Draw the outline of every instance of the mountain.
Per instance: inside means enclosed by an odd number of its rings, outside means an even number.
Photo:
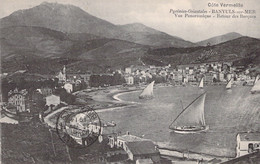
[[[29,9],[21,10],[15,12],[8,16],[1,19],[0,22],[0,27],[2,28],[16,26],[32,26],[48,28],[53,30],[60,31],[66,33],[84,33],[89,34],[103,38],[111,38],[129,41],[141,44],[154,46],[161,47],[182,47],[195,46],[195,44],[184,40],[180,38],[171,36],[165,33],[152,29],[140,24],[134,24],[119,26],[113,24],[107,21],[103,20],[91,15],[78,7],[71,5],[66,5],[55,3],[49,3],[45,2],[37,6]]]
[[[191,47],[196,45],[192,42],[186,41],[178,37],[175,37],[159,31],[151,28],[139,23],[132,23],[134,24],[129,24],[118,26],[126,33],[123,33],[120,37],[120,39],[125,40],[126,40],[137,43],[146,45],[164,47]]]
[[[15,12],[8,16],[1,19],[0,21],[1,27],[20,26],[32,26],[43,27],[58,31],[70,33],[87,33],[104,37],[112,37],[116,35],[120,34],[121,30],[115,25],[106,21],[93,16],[84,11],[78,7],[71,5],[66,5],[55,3],[49,3],[45,2],[37,6],[29,9],[21,10]]]
[[[90,34],[69,34],[41,27],[37,27],[18,26],[16,27],[0,28],[0,38],[1,64],[2,72],[14,72],[20,70],[27,70],[28,73],[55,74],[66,64],[69,72],[90,72],[99,73],[122,68],[132,65],[142,65],[143,63],[153,65],[164,65],[171,64],[171,65],[207,62],[218,61],[235,61],[239,63],[250,64],[260,64],[260,40],[248,37],[242,37],[216,45],[208,46],[181,48],[172,47],[170,48],[156,48],[135,43],[116,39],[103,38]]]
[[[7,59],[11,58],[15,56],[21,55],[29,57],[34,56],[54,58],[59,57],[69,51],[70,47],[74,45],[73,41],[68,38],[64,33],[40,27],[33,27],[20,26],[16,27],[1,28],[0,32],[1,40],[1,55],[2,59]]]
[[[232,33],[229,33],[222,35],[210,38],[209,39],[198,42],[196,44],[200,46],[207,46],[208,44],[213,45],[214,45],[228,41],[239,38],[240,37],[242,37],[242,35],[238,33],[234,32],[230,32]]]
[[[241,37],[239,38],[222,43],[216,45],[203,47],[205,46],[189,48],[172,48],[150,49],[147,54],[145,58],[151,58],[158,61],[162,61],[165,64],[169,64],[176,65],[183,64],[200,63],[220,61],[233,61],[236,63],[244,63],[245,65],[252,64],[260,65],[260,40],[258,39],[247,37]]]
[[[74,34],[69,34],[41,27],[15,26],[17,27],[0,28],[0,43],[1,59],[2,63],[1,67],[3,72],[14,72],[18,70],[26,70],[33,73],[51,74],[58,71],[63,65],[68,65],[69,71],[78,71],[85,72],[83,71],[103,72],[109,68],[118,68],[128,66],[128,64],[135,64],[139,62],[139,58],[142,57],[149,47],[134,43],[115,39],[101,38],[87,34],[82,35]]]

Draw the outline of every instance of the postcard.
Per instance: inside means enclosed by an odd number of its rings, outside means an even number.
[[[256,0],[161,0],[112,0],[108,1],[100,0],[1,0],[0,13],[0,26],[1,80],[0,98],[1,114],[0,120],[1,132],[1,162],[6,164],[85,163],[127,163],[146,164],[155,163],[159,164],[184,163],[256,163],[260,161],[260,31],[260,3]]]

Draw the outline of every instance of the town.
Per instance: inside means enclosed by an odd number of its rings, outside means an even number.
[[[99,90],[103,90],[110,87],[115,86],[126,89],[133,86],[139,87],[153,81],[159,85],[176,86],[184,87],[188,85],[197,86],[201,78],[204,78],[205,85],[223,85],[232,80],[233,85],[253,85],[257,73],[251,70],[252,64],[247,67],[243,66],[237,66],[230,62],[212,62],[210,63],[191,64],[185,65],[179,65],[174,68],[170,65],[166,66],[148,66],[144,65],[140,66],[130,66],[123,69],[116,70],[101,74],[94,74],[90,73],[86,74],[68,73],[65,65],[52,79],[22,80],[18,81],[6,80],[7,72],[1,75],[2,80],[1,111],[5,117],[1,118],[1,123],[20,124],[24,126],[36,120],[47,125],[48,128],[55,130],[55,124],[50,121],[49,117],[60,109],[64,108],[68,108],[72,111],[71,105],[75,107],[79,110],[77,99],[77,91],[85,90],[89,92]],[[79,114],[64,125],[69,136],[75,139],[75,144],[86,145],[85,141],[82,136],[87,134],[100,132],[98,139],[99,144],[103,145],[102,158],[98,159],[104,162],[127,161],[139,163],[169,163],[171,158],[163,158],[162,154],[167,156],[173,153],[158,147],[155,143],[150,140],[140,137],[132,135],[127,131],[124,135],[114,131],[113,128],[117,124],[113,122],[102,121],[100,125],[94,122],[90,123],[83,123],[87,119],[86,115]],[[255,151],[246,151],[238,145],[245,141],[256,145],[259,141],[259,137],[256,142],[254,134],[246,134],[242,133],[238,134],[237,145],[237,157],[248,154],[248,152],[254,153]],[[196,157],[192,158],[192,152],[187,159],[193,159],[196,162],[204,163]],[[204,156],[198,157],[200,158],[209,161],[215,158]],[[181,156],[188,156],[184,152]],[[27,72],[18,72],[23,74]],[[88,103],[83,105],[89,105]]]

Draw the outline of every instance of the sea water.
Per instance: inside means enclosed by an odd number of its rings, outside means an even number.
[[[141,91],[129,92],[116,96],[121,100],[131,102],[136,102],[136,105],[133,105],[116,110],[99,113],[99,116],[104,120],[110,121],[114,120],[117,124],[113,131],[123,134],[127,131],[134,135],[152,140],[168,148],[183,151],[189,151],[229,157],[235,156],[236,150],[236,136],[238,132],[260,131],[260,94],[251,94],[250,91],[251,87],[242,86],[238,87],[234,87],[230,90],[226,90],[225,86],[206,86],[203,90],[193,86],[184,87],[169,87],[157,87],[154,91],[154,99],[148,100],[139,99],[138,97]],[[185,107],[197,97],[206,91],[205,108],[205,120],[207,125],[209,125],[209,130],[205,132],[190,134],[180,134],[172,132],[168,127],[181,111]]]

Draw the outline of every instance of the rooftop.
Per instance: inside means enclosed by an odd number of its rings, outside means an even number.
[[[136,162],[138,161],[140,164],[153,164],[153,162],[150,158],[148,159],[138,159]]]
[[[236,158],[233,159],[222,163],[223,164],[237,164],[248,163],[252,163],[256,164],[259,163],[260,159],[260,152],[257,152],[249,154]]]
[[[151,141],[138,141],[136,142],[126,142],[126,144],[129,150],[130,151],[134,154],[132,155],[138,155],[151,154],[155,154],[159,153],[159,150],[157,150],[155,144]]]
[[[130,135],[126,135],[118,136],[117,138],[118,140],[122,140],[128,142],[142,141],[146,141],[148,139],[144,139],[133,135],[128,134]]]
[[[260,132],[253,132],[251,133],[239,133],[238,136],[239,136],[241,141],[260,141]]]

